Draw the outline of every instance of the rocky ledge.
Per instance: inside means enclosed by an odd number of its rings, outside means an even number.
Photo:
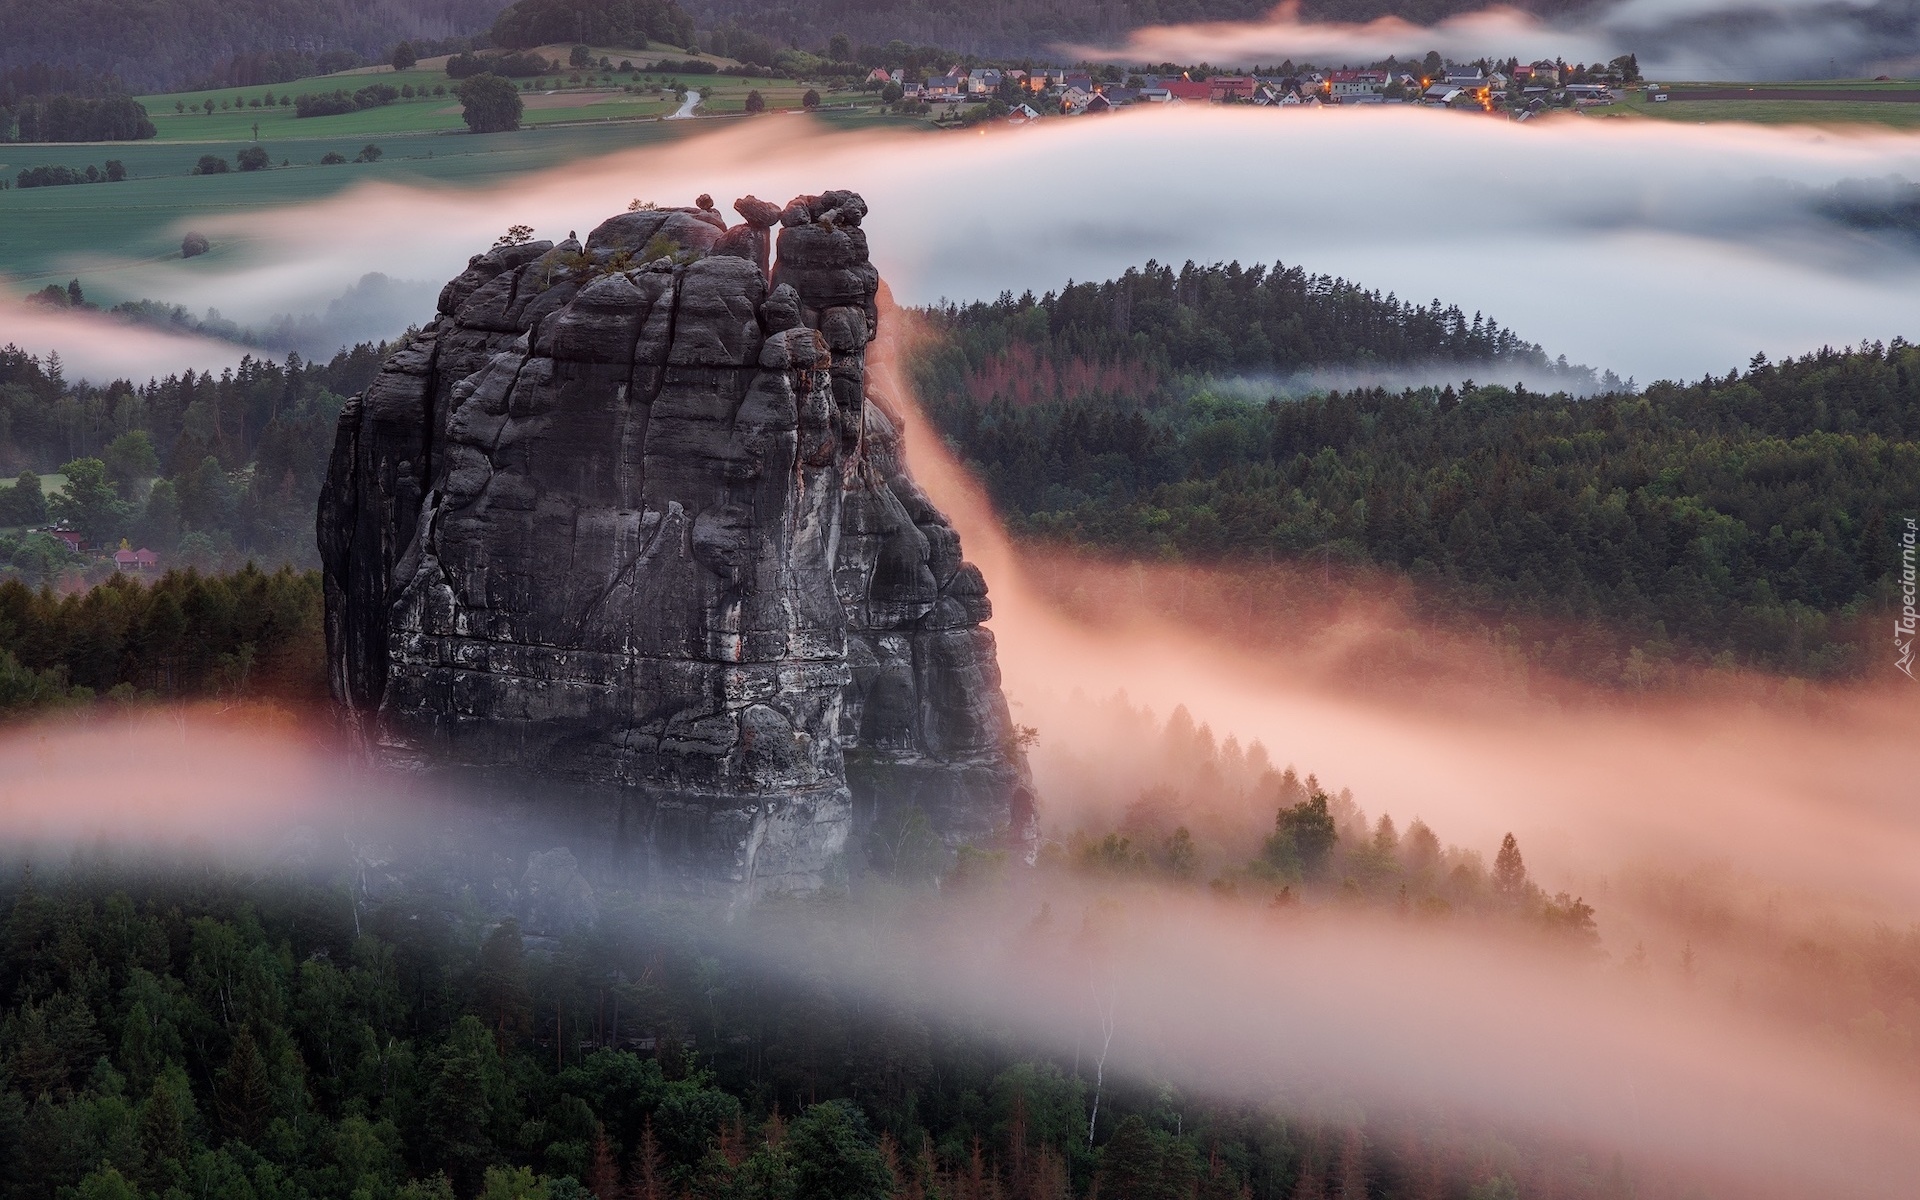
[[[1034,835],[1030,782],[1000,686],[986,585],[952,527],[915,484],[902,454],[900,414],[868,388],[866,358],[879,318],[860,195],[834,191],[777,205],[745,197],[732,226],[711,205],[620,213],[579,241],[496,244],[442,290],[436,319],[389,356],[375,382],[343,408],[318,516],[332,690],[365,751],[386,764],[455,775],[513,800],[520,815],[569,828],[570,849],[597,868],[731,897],[813,889],[839,874],[894,866],[917,837],[916,862],[970,843],[1030,853]]]

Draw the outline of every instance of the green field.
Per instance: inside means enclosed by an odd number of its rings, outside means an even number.
[[[57,473],[46,473],[38,476],[43,493],[49,495],[65,489],[69,480],[65,474]],[[18,476],[0,478],[0,487],[12,487],[18,480]]]
[[[1647,118],[1686,123],[1741,121],[1759,124],[1858,124],[1898,129],[1920,128],[1920,104],[1866,100],[1712,99],[1708,100],[1674,99],[1660,103],[1650,103],[1643,92],[1630,92],[1624,102],[1585,111],[1589,118]],[[1882,81],[1834,80],[1761,85],[1770,90],[1790,90],[1817,93],[1826,89],[1912,91],[1916,86],[1913,80]],[[1670,85],[1675,89],[1738,86],[1703,83]]]
[[[290,83],[140,96],[158,130],[158,140],[181,142],[272,142],[296,138],[389,136],[400,133],[464,130],[459,101],[452,93],[458,82],[445,75],[443,58],[435,58],[402,72],[388,67],[364,68]],[[604,57],[614,64],[613,70],[560,68],[540,79],[518,79],[527,108],[522,122],[534,125],[660,117],[680,106],[674,87],[691,87],[703,95],[703,112],[743,112],[747,92],[757,87],[771,108],[797,107],[808,85],[785,80],[755,80],[731,76],[655,72],[650,67],[664,57],[684,62],[686,55],[676,50],[593,47],[594,62]],[[374,82],[424,93],[383,106],[337,116],[300,118],[287,98],[361,88]],[[565,60],[568,46],[539,47],[544,58]],[[736,65],[730,60],[698,56],[722,66]],[[635,64],[631,73],[617,70],[623,60]],[[203,107],[209,99],[217,106],[210,115]],[[823,97],[831,91],[825,83],[819,85]]]
[[[178,224],[204,214],[264,209],[312,200],[367,181],[479,185],[626,148],[663,142],[712,124],[692,121],[615,123],[478,135],[411,134],[382,139],[384,154],[379,163],[332,166],[298,165],[249,173],[195,176],[186,173],[201,153],[232,153],[231,143],[122,144],[109,153],[124,159],[135,177],[120,183],[0,191],[0,273],[31,289],[66,278],[54,265],[77,250],[139,260],[178,257]],[[351,156],[365,141],[364,133],[346,137],[287,142],[269,147],[299,164],[314,164],[330,149]],[[244,252],[244,244],[229,241],[182,266],[217,265],[224,256]],[[75,152],[100,154],[99,147],[34,147]]]
[[[181,225],[199,216],[308,202],[369,180],[475,187],[577,160],[689,136],[741,117],[749,90],[759,89],[771,110],[799,107],[807,84],[692,73],[678,78],[641,71],[637,94],[621,84],[570,85],[526,92],[525,128],[511,133],[476,135],[466,131],[456,98],[430,96],[337,116],[298,119],[291,106],[267,105],[265,97],[358,88],[370,80],[429,88],[453,83],[437,69],[373,68],[281,85],[141,97],[161,132],[156,139],[131,143],[0,145],[0,178],[40,164],[83,168],[117,158],[130,173],[124,182],[0,191],[0,273],[29,291],[69,277],[58,265],[76,251],[137,260],[177,259]],[[871,94],[838,92],[818,85],[828,104],[848,106],[815,116],[832,129],[881,124],[928,128],[921,120],[887,116],[871,107]],[[239,149],[255,143],[253,124],[274,165],[265,171],[194,175],[195,164],[208,153],[232,162]],[[676,84],[701,92],[701,120],[661,120],[680,106]],[[229,239],[185,268],[211,268],[248,247]],[[369,142],[381,148],[378,162],[319,165],[330,152],[352,161]],[[594,54],[641,64],[660,54],[597,48]],[[201,107],[208,98],[230,105],[208,117]]]
[[[187,173],[202,153],[232,154],[232,143],[153,142],[99,146],[34,146],[32,163],[59,162],[80,166],[118,156],[133,175],[120,183],[0,191],[0,274],[30,290],[69,278],[57,265],[76,251],[140,260],[178,258],[180,224],[200,215],[264,209],[314,200],[368,180],[476,187],[574,161],[693,135],[742,117],[721,117],[711,120],[614,122],[528,128],[503,134],[406,134],[378,139],[384,153],[379,163],[314,166],[328,150],[352,157],[367,140],[363,134],[270,143],[268,148],[296,165],[249,173],[196,176]],[[832,129],[855,129],[881,125],[930,130],[927,122],[856,110],[820,113],[813,119]],[[217,266],[227,256],[246,252],[243,242],[226,241],[182,267]]]

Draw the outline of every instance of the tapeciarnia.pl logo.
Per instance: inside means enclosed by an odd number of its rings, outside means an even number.
[[[1901,537],[1901,561],[1900,584],[1902,608],[1896,620],[1894,641],[1897,653],[1896,668],[1914,680],[1915,633],[1920,617],[1916,612],[1916,518],[1905,518],[1905,525]]]

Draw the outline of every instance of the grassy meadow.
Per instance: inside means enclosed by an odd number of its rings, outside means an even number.
[[[1855,99],[1822,99],[1820,93],[1838,91],[1915,93],[1920,87],[1912,80],[1877,81],[1831,80],[1753,85],[1769,92],[1794,91],[1807,93],[1806,99],[1693,99],[1675,98],[1655,104],[1642,91],[1629,92],[1624,102],[1585,111],[1588,117],[1619,118],[1646,118],[1688,123],[1739,122],[1774,125],[1787,124],[1859,125],[1903,130],[1920,128],[1920,103]],[[1741,85],[1698,83],[1671,85],[1675,91],[1712,88],[1718,90]]]
[[[659,143],[695,131],[697,122],[653,122],[545,129],[537,127],[502,134],[443,136],[416,133],[381,139],[383,154],[379,162],[316,166],[329,150],[351,157],[368,141],[364,133],[268,144],[270,151],[294,165],[253,172],[196,176],[188,173],[201,153],[232,154],[233,144],[215,142],[33,148],[69,151],[75,164],[116,156],[126,162],[132,177],[120,183],[0,191],[0,273],[31,289],[68,277],[59,265],[76,251],[139,260],[178,258],[181,227],[199,215],[297,205],[369,181],[480,185],[635,146]],[[181,265],[214,266],[226,255],[244,252],[243,244],[224,239],[213,251]]]
[[[269,143],[290,138],[391,136],[398,133],[464,131],[460,102],[453,92],[459,82],[445,75],[445,57],[424,60],[408,71],[375,66],[282,84],[140,96],[163,141]],[[676,87],[700,91],[703,113],[743,113],[748,91],[758,88],[771,109],[798,107],[809,85],[787,80],[755,80],[735,76],[657,72],[651,66],[661,60],[686,61],[689,56],[675,50],[592,47],[594,62],[607,58],[613,69],[560,67],[539,79],[516,79],[526,108],[522,123],[531,126],[662,118],[680,106]],[[361,88],[375,83],[413,88],[417,95],[383,106],[335,116],[299,118],[289,98]],[[536,51],[549,60],[565,61],[570,47],[554,45]],[[704,55],[695,57],[723,66],[737,65],[730,60]],[[634,64],[630,72],[617,69],[622,61]],[[211,114],[204,107],[210,99],[216,107]],[[819,84],[824,98],[830,87]]]
[[[759,89],[771,110],[800,107],[807,84],[786,80],[756,80],[720,75],[656,73],[645,69],[664,52],[595,47],[594,56],[635,63],[634,73],[582,71],[577,85],[567,70],[522,93],[527,109],[518,132],[478,135],[467,132],[442,59],[428,60],[407,71],[371,67],[285,84],[140,97],[160,132],[157,138],[136,143],[0,144],[0,178],[40,164],[83,168],[117,158],[130,176],[120,183],[0,190],[0,275],[29,290],[66,281],[72,272],[62,266],[76,251],[137,260],[177,259],[182,229],[199,215],[269,208],[312,200],[370,180],[473,187],[628,148],[663,142],[713,127],[708,120],[662,120],[681,106],[676,86],[701,93],[700,118],[740,118],[749,91]],[[363,87],[373,81],[430,93],[349,114],[301,119],[279,98]],[[855,105],[818,114],[833,128],[925,123],[878,113],[869,93],[833,90],[816,84],[828,105]],[[200,157],[211,153],[232,163],[239,150],[258,143],[269,152],[270,170],[194,175]],[[183,267],[212,266],[248,248],[227,240]],[[352,162],[369,143],[380,148],[378,162]],[[544,57],[565,59],[567,47],[544,47]],[[320,165],[329,153],[349,159],[345,164]],[[434,86],[448,87],[448,95],[431,96]]]

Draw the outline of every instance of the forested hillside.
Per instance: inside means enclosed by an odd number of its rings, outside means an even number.
[[[1176,712],[1163,722],[1115,697],[1088,714],[1127,735],[1126,788],[1145,788],[1114,830],[1082,830],[1027,872],[975,851],[944,871],[907,836],[875,836],[870,896],[760,906],[721,930],[681,924],[615,893],[588,890],[565,852],[536,855],[518,885],[495,865],[416,895],[394,863],[353,864],[311,839],[260,875],[115,867],[105,851],[87,851],[62,870],[0,868],[0,1200],[194,1197],[234,1200],[585,1200],[1324,1200],[1328,1196],[1603,1199],[1691,1194],[1680,1179],[1632,1178],[1606,1145],[1546,1144],[1445,1109],[1395,1114],[1314,1093],[1305,1114],[1218,1099],[1095,1064],[1095,1048],[1037,1045],[1006,1024],[957,1020],[836,973],[825,925],[836,920],[876,931],[964,904],[1026,917],[1052,887],[1108,891],[1102,921],[1124,923],[1129,896],[1203,896],[1222,919],[1259,912],[1270,926],[1310,930],[1377,918],[1438,937],[1487,936],[1554,969],[1649,987],[1734,988],[1750,1016],[1784,1021],[1901,1078],[1913,1078],[1916,932],[1825,928],[1812,938],[1770,915],[1761,941],[1720,906],[1694,904],[1685,952],[1596,954],[1592,908],[1536,886],[1511,835],[1484,854],[1445,845],[1423,821],[1368,820],[1355,803]],[[1224,870],[1206,826],[1180,823],[1239,804],[1256,818],[1250,860]],[[1089,928],[1063,904],[1032,919],[1022,938],[1076,957],[1087,952]],[[532,906],[499,924],[468,896],[505,888]],[[1665,882],[1669,905],[1688,896],[1684,881]],[[1622,902],[1647,884],[1616,883]]]
[[[0,526],[16,530],[0,536],[0,559],[36,585],[59,577],[80,563],[52,538],[25,530],[61,518],[90,544],[112,546],[123,538],[161,553],[165,565],[237,565],[248,557],[275,564],[315,562],[312,513],[343,398],[362,389],[376,371],[385,349],[364,343],[322,364],[291,356],[283,363],[246,358],[237,370],[200,374],[191,371],[138,385],[124,379],[103,387],[66,381],[57,357],[44,361],[10,346],[0,349],[0,464],[20,478],[0,488]],[[66,474],[65,487],[49,497],[35,471]]]
[[[484,31],[503,4],[495,0],[383,0],[370,4],[345,0],[131,0],[0,0],[0,68],[42,64],[114,75],[137,92],[184,86],[226,69],[236,58],[291,53],[314,58],[332,51],[350,56],[323,69],[338,69],[360,59],[382,61],[397,42],[410,37],[442,38]],[[234,83],[280,82],[248,78]]]
[[[703,30],[732,25],[769,37],[778,45],[792,39],[808,49],[822,45],[830,33],[846,33],[854,42],[878,46],[896,38],[915,45],[934,44],[970,53],[990,55],[1040,55],[1051,61],[1058,43],[1118,42],[1129,31],[1146,25],[1261,19],[1276,6],[1266,0],[1127,0],[1109,5],[1089,0],[994,0],[962,7],[931,0],[907,0],[874,6],[854,0],[688,0],[686,6]],[[1477,0],[1310,0],[1301,6],[1302,19],[1353,21],[1393,15],[1421,25],[1490,6]],[[1548,14],[1580,7],[1578,0],[1533,0],[1511,6]],[[1399,52],[1417,55],[1432,47],[1411,44]]]
[[[377,868],[383,899],[365,894],[366,871],[317,848],[275,865],[271,881],[209,871],[116,870],[97,855],[69,873],[0,872],[0,1200],[114,1197],[369,1200],[656,1200],[694,1196],[722,1200],[1273,1200],[1324,1196],[1331,1180],[1363,1178],[1386,1190],[1419,1181],[1452,1195],[1513,1196],[1517,1181],[1553,1180],[1567,1200],[1627,1200],[1629,1181],[1579,1148],[1499,1138],[1463,1114],[1422,1114],[1415,1123],[1341,1104],[1315,1120],[1193,1095],[1034,1044],[1004,1028],[941,1017],[822,968],[796,977],[738,944],[755,933],[792,951],[834,945],[823,926],[848,906],[769,906],[740,918],[733,932],[673,924],[617,895],[591,891],[564,850],[533,855],[531,896],[561,896],[496,925],[471,900],[405,892],[393,863]],[[1165,750],[1214,786],[1260,777],[1271,835],[1251,868],[1210,886],[1181,830],[1148,846],[1114,833],[1043,865],[1038,878],[1161,883],[1307,922],[1334,899],[1346,915],[1416,902],[1428,929],[1474,919],[1572,971],[1594,967],[1590,908],[1537,892],[1510,837],[1491,872],[1414,821],[1403,840],[1387,818],[1371,831],[1350,801],[1231,751],[1225,759],[1182,712],[1165,729]],[[994,854],[963,855],[938,891],[921,858],[884,861],[891,920],[1021,886]],[[1056,931],[1041,918],[1027,936],[1079,943],[1069,923]]]
[[[492,27],[492,38],[498,46],[525,49],[552,42],[585,42],[597,45],[641,47],[652,41],[685,48],[695,43],[692,18],[673,0],[518,0],[498,16]]]
[[[1148,406],[1186,395],[1196,375],[1277,378],[1328,368],[1408,369],[1464,366],[1562,377],[1570,385],[1591,385],[1592,372],[1550,360],[1544,351],[1480,313],[1469,315],[1438,300],[1418,305],[1332,276],[1309,276],[1300,268],[1228,265],[1173,267],[1152,262],[1108,282],[1071,284],[1057,292],[935,309],[929,315],[942,338],[919,351],[915,374],[929,396],[968,396],[981,400],[1089,402]]]
[[[0,68],[42,64],[114,75],[137,92],[164,90],[221,75],[235,85],[281,82],[292,77],[275,62],[299,58],[333,71],[359,60],[379,62],[403,38],[445,39],[493,32],[503,46],[579,40],[629,41],[613,34],[643,30],[650,39],[685,46],[698,31],[735,27],[785,46],[822,51],[834,33],[877,47],[895,39],[976,54],[1054,56],[1057,43],[1118,40],[1129,30],[1152,24],[1261,18],[1272,6],[1265,0],[1136,0],[1114,5],[1084,0],[997,0],[961,7],[930,0],[873,5],[850,0],[658,0],[522,0],[518,15],[497,26],[505,0],[322,0],[308,4],[285,0],[47,0],[0,0]],[[1303,13],[1318,19],[1365,20],[1391,13],[1422,24],[1486,6],[1475,0],[1314,0]],[[1518,7],[1549,13],[1576,7],[1567,0],[1533,0]],[[1419,54],[1430,47],[1409,45],[1403,52]]]
[[[1354,310],[1307,301],[1304,313],[1247,303],[1239,326],[1217,315],[1233,272],[1195,271],[1193,293],[1125,311],[1126,287],[1084,285],[1061,296],[929,313],[942,343],[919,360],[916,378],[933,420],[980,474],[1017,534],[1115,553],[1205,562],[1291,558],[1409,573],[1438,614],[1522,622],[1537,657],[1570,674],[1613,685],[1642,681],[1663,662],[1740,662],[1815,677],[1858,673],[1869,661],[1854,618],[1889,600],[1899,517],[1920,507],[1920,348],[1904,343],[1817,354],[1687,385],[1666,383],[1579,399],[1500,385],[1402,391],[1363,389],[1293,400],[1248,401],[1232,377],[1350,358],[1360,346],[1471,362],[1473,347],[1491,347],[1509,364],[1535,353],[1506,334],[1440,335],[1443,323],[1353,300]]]
[[[229,574],[169,571],[155,579],[119,573],[87,591],[57,596],[49,589],[31,590],[15,578],[0,583],[0,717],[16,718],[94,703],[258,699],[297,707],[322,705],[327,699],[321,582],[317,571],[298,572],[284,567],[269,575],[250,566]]]

